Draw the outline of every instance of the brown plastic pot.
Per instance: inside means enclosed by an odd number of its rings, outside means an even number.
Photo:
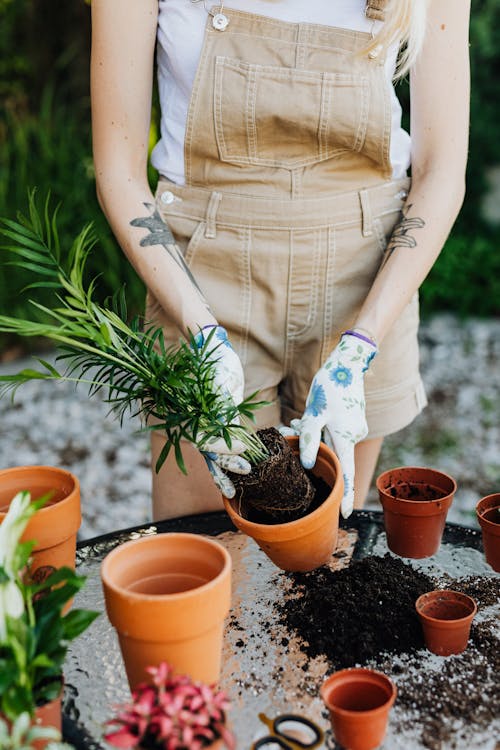
[[[331,489],[331,493],[319,507],[307,515],[297,520],[279,524],[263,524],[250,521],[242,517],[238,511],[238,500],[223,498],[225,507],[235,526],[255,541],[276,566],[287,571],[308,571],[313,570],[326,563],[330,558],[337,544],[340,503],[342,499],[344,486],[342,472],[338,458],[329,447],[321,443],[318,453],[317,460],[312,472],[323,479]],[[299,455],[299,437],[286,437],[294,453]]]
[[[231,559],[228,552],[216,541],[198,535],[185,533],[167,533],[130,541],[114,549],[104,560],[100,569],[108,617],[117,632],[130,687],[151,679],[144,668],[167,661],[177,673],[190,675],[194,679],[209,683],[219,681],[224,621],[229,611],[231,595]]]
[[[34,540],[35,544],[32,556],[32,571],[42,567],[57,568],[65,566],[75,569],[76,535],[81,523],[80,496],[79,482],[75,475],[63,469],[47,466],[23,466],[0,470],[0,524],[4,518],[15,495],[21,491],[30,491],[32,501],[51,491],[52,496],[47,505],[37,511],[29,521],[20,541]]]
[[[426,646],[431,652],[443,656],[462,653],[466,648],[469,637],[472,621],[477,611],[476,601],[463,593],[450,590],[436,590],[422,595],[417,599],[415,606],[422,625]]]
[[[333,734],[336,741],[348,750],[373,750],[381,745],[385,737],[389,713],[397,694],[396,686],[387,676],[380,672],[365,668],[352,668],[336,672],[325,681],[320,689],[321,697],[329,711]]]
[[[401,557],[414,558],[423,558],[431,556],[438,551],[445,525],[447,513],[452,503],[456,488],[456,482],[452,477],[440,471],[423,467],[399,467],[387,471],[379,475],[376,481],[380,501],[382,505],[388,546],[390,550]],[[435,499],[425,499],[434,495]]]
[[[479,501],[476,506],[476,512],[482,533],[483,546],[486,559],[488,563],[496,572],[500,572],[500,492],[486,496]]]

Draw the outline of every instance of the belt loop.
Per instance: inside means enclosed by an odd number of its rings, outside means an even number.
[[[365,189],[359,190],[359,195],[361,207],[362,219],[362,233],[364,237],[369,237],[373,235],[373,218],[368,191]]]
[[[219,204],[222,198],[222,194],[214,190],[211,194],[208,204],[206,214],[206,219],[205,238],[212,239],[216,239],[216,221]]]

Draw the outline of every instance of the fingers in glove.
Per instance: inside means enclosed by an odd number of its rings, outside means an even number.
[[[355,444],[353,440],[344,438],[337,435],[332,427],[327,427],[327,430],[333,443],[334,449],[339,459],[343,473],[344,483],[344,493],[341,505],[341,513],[344,518],[348,518],[352,512],[354,504],[354,474],[355,470],[354,459],[354,452]]]
[[[221,469],[242,475],[245,475],[250,473],[252,469],[251,464],[241,456],[228,454],[219,454],[211,452],[207,453],[208,458],[218,465]]]
[[[290,427],[284,426],[285,425],[281,425],[277,428],[281,435],[285,437],[293,437],[298,435],[299,433]]]
[[[236,493],[234,485],[224,472],[215,461],[210,458],[209,454],[202,452],[209,470],[212,476],[214,482],[222,494],[229,499],[233,498]]]
[[[300,451],[300,459],[304,468],[311,469],[315,466],[318,451],[321,440],[322,426],[321,421],[315,418],[303,418],[301,421],[301,426],[299,443]]]
[[[213,438],[205,441],[197,439],[197,445],[201,446],[203,451],[209,453],[238,455],[245,452],[248,449],[242,441],[235,439],[232,440],[230,449],[223,438]]]
[[[288,426],[280,424],[277,429],[279,430],[280,434],[286,437],[299,436],[301,431],[301,419],[295,418],[290,421],[290,425]]]

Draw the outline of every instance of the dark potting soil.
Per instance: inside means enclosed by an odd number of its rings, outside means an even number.
[[[368,557],[336,572],[324,567],[307,574],[287,574],[291,584],[290,598],[278,605],[278,616],[281,624],[300,638],[300,649],[310,657],[327,657],[330,671],[359,664],[379,669],[395,680],[399,689],[393,720],[396,731],[417,739],[418,746],[434,750],[462,750],[473,740],[475,749],[491,741],[491,726],[500,716],[500,639],[494,629],[499,620],[496,612],[484,619],[487,608],[500,603],[500,576],[469,576],[455,579],[447,575],[434,580],[398,559],[387,555],[383,557]],[[451,588],[472,596],[478,602],[478,616],[472,627],[469,645],[462,654],[445,658],[436,656],[425,649],[421,627],[415,612],[414,603],[419,594],[441,587]]]
[[[266,524],[277,524],[299,519],[311,513],[319,507],[329,495],[331,491],[330,487],[322,478],[315,475],[310,470],[305,470],[305,473],[309,479],[314,489],[314,496],[312,501],[308,507],[302,511],[282,511],[278,517],[257,509],[250,507],[247,510],[246,516],[247,520],[257,523]]]
[[[315,496],[315,490],[299,460],[294,454],[285,438],[274,427],[269,429],[259,430],[257,434],[269,452],[269,458],[253,467],[251,473],[247,475],[229,474],[236,488],[236,497],[243,516],[249,519],[250,508],[265,513],[275,519],[273,523],[282,523],[299,517],[307,512]]]
[[[386,489],[393,497],[404,500],[421,501],[430,501],[445,497],[447,493],[440,489],[427,483],[410,482],[400,481]]]
[[[303,651],[310,657],[325,655],[335,669],[361,664],[383,652],[400,653],[424,646],[422,631],[413,605],[419,595],[435,588],[432,579],[399,560],[387,555],[383,557],[369,557],[353,562],[346,568],[336,571],[323,567],[310,573],[290,574],[293,587],[290,598],[277,606],[281,623],[300,637]]]

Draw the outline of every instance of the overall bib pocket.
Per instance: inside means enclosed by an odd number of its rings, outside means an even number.
[[[214,117],[218,151],[221,160],[237,164],[250,164],[290,169],[299,168],[329,159],[345,151],[362,151],[366,134],[370,87],[366,77],[347,73],[333,73],[255,64],[217,55],[215,62]]]

